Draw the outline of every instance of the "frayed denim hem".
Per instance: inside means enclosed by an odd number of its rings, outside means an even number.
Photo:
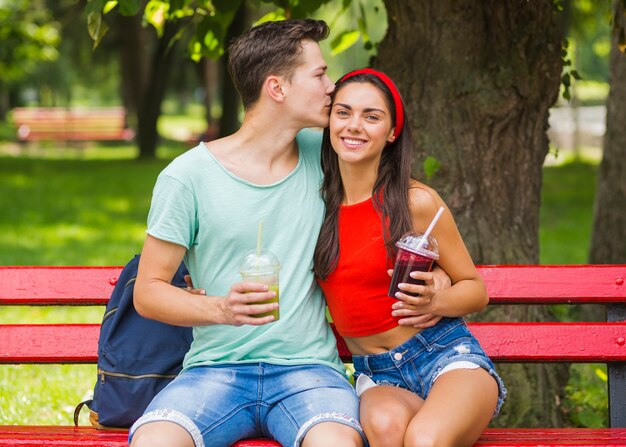
[[[308,431],[316,425],[323,422],[336,422],[354,428],[361,436],[364,442],[365,446],[368,446],[367,440],[359,421],[343,413],[322,413],[306,421],[300,428],[296,436],[294,447],[300,447],[301,444]]]

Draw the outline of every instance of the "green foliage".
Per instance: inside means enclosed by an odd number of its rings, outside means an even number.
[[[432,178],[441,167],[441,164],[438,159],[433,156],[427,156],[423,163],[423,171],[425,175],[427,181],[431,180]]]
[[[608,419],[607,374],[605,365],[583,365],[575,364],[570,369],[570,381],[566,388],[567,396],[564,406],[572,421],[576,426],[593,428],[608,427]]]
[[[0,61],[0,84],[13,84],[20,81],[35,70],[40,61],[55,61],[58,57],[58,47],[60,40],[59,30],[61,25],[54,21],[43,0],[0,0]]]
[[[242,5],[242,0],[207,0],[200,2],[193,0],[178,0],[174,2],[165,0],[149,0],[143,10],[144,21],[155,29],[159,37],[163,36],[163,27],[169,21],[182,23],[181,32],[176,35],[175,39],[185,40],[191,60],[197,61],[204,57],[216,59],[223,55],[227,31],[237,11]],[[361,40],[368,51],[374,49],[375,42],[370,35],[368,23],[373,13],[379,15],[383,2],[379,0],[372,6],[372,1],[362,0],[343,0],[339,13],[334,15],[334,20],[345,13],[349,16],[352,23],[338,34],[332,41],[331,47],[333,56],[343,52]],[[141,12],[141,2],[137,0],[89,0],[87,8],[87,25],[89,33],[94,42],[94,47],[98,45],[109,29],[105,19],[106,13],[115,12],[125,15],[134,15]],[[259,11],[264,4],[274,6],[257,23],[288,18],[310,17],[326,4],[333,4],[333,8],[337,10],[337,4],[327,0],[247,0],[246,7]]]
[[[563,91],[562,95],[567,101],[571,100],[570,86],[571,86],[572,79],[578,80],[582,79],[578,72],[572,68],[572,63],[569,57],[567,49],[569,45],[568,40],[564,40],[561,54],[563,59],[563,71],[562,78]]]
[[[569,43],[567,59],[571,61],[573,68],[579,73],[581,78],[598,81],[608,81],[608,56],[610,51],[611,25],[613,18],[611,0],[569,0],[565,13],[567,18],[568,28],[566,32]]]
[[[356,43],[359,39],[362,34],[358,31],[354,30],[352,31],[345,31],[340,34],[331,42],[332,50],[331,54],[336,55],[341,53],[345,51]]]

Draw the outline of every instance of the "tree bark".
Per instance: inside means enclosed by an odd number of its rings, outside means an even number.
[[[563,36],[553,0],[497,0],[410,0],[385,0],[388,17],[388,30],[373,63],[397,81],[406,103],[416,149],[416,177],[423,178],[422,163],[427,156],[435,156],[441,167],[428,182],[438,190],[453,212],[468,248],[476,264],[529,264],[539,262],[539,212],[543,161],[548,151],[547,134],[549,108],[557,99],[562,68],[561,49]],[[513,398],[508,400],[494,425],[511,426],[561,426],[564,420],[559,404],[568,375],[567,366],[525,365],[498,365]],[[478,315],[481,320],[530,321],[552,319],[547,308],[536,306],[495,306]]]
[[[591,245],[589,259],[590,263],[626,263],[626,179],[626,128],[624,124],[626,120],[626,54],[619,51],[619,43],[620,33],[625,33],[626,23],[626,2],[615,0],[614,29],[610,62],[610,91],[607,101],[606,128],[604,139],[604,149],[598,177]]]

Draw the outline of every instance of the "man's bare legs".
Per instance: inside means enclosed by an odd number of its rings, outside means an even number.
[[[364,444],[362,437],[354,428],[340,423],[332,422],[324,422],[316,425],[308,431],[301,444],[301,447],[315,447],[330,446],[353,447],[362,447]]]
[[[182,427],[176,423],[165,421],[147,423],[139,427],[133,435],[130,445],[132,447],[194,447],[194,443],[192,438],[188,432]]]

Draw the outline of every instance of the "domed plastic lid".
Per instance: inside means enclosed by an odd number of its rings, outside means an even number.
[[[273,274],[279,271],[281,267],[277,257],[270,250],[263,250],[259,255],[256,250],[251,250],[246,254],[239,267],[239,273],[244,273],[248,274],[261,275]]]
[[[438,250],[438,243],[434,237],[430,234],[422,246],[422,242],[424,233],[420,232],[407,232],[400,240],[396,242],[396,246],[398,247],[436,260],[439,259]]]

